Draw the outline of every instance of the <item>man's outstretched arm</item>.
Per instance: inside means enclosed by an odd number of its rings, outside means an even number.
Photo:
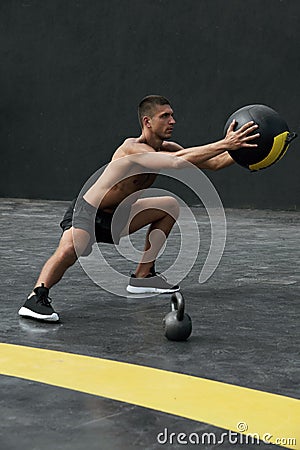
[[[230,163],[232,163],[230,157],[227,152],[236,150],[240,148],[256,148],[257,144],[252,143],[253,140],[259,137],[259,133],[251,134],[256,131],[258,127],[254,122],[249,122],[244,125],[238,130],[234,132],[235,124],[236,124],[234,120],[230,125],[224,138],[216,142],[200,146],[181,149],[172,153],[175,155],[195,165],[200,168],[211,168],[206,163],[215,158],[217,163],[216,167],[220,166],[224,167]],[[226,156],[223,156],[224,152]],[[219,157],[220,154],[222,158]]]
[[[216,170],[227,166],[234,163],[228,152],[236,150],[240,148],[256,148],[258,145],[251,142],[259,136],[259,133],[252,134],[259,127],[253,122],[249,122],[234,132],[235,122],[234,120],[229,127],[225,137],[219,141],[208,144],[188,148],[184,148],[170,141],[168,149],[168,143],[164,143],[162,151],[156,152],[148,144],[140,143],[133,144],[130,148],[127,154],[133,156],[135,162],[150,169],[175,168],[183,168],[190,163],[200,168]],[[153,158],[153,154],[158,156]]]

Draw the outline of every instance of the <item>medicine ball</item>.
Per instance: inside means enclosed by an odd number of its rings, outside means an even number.
[[[232,158],[240,165],[247,168],[252,171],[255,171],[266,168],[275,163],[284,156],[291,141],[297,136],[296,133],[290,133],[287,123],[283,120],[275,110],[265,105],[256,104],[243,107],[232,114],[228,119],[224,128],[225,135],[231,122],[235,119],[236,123],[235,131],[248,122],[253,121],[260,127],[254,133],[260,132],[260,137],[250,142],[259,145],[254,148],[243,148],[229,152]]]

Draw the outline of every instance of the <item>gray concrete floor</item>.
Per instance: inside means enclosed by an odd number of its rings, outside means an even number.
[[[299,266],[300,246],[300,212],[293,211],[227,210],[227,243],[221,263],[212,277],[203,285],[198,284],[199,268],[203,263],[209,244],[209,232],[208,221],[202,208],[192,209],[199,224],[202,242],[197,263],[181,285],[187,304],[187,311],[193,319],[193,334],[187,343],[168,342],[162,334],[162,319],[169,309],[169,296],[131,299],[119,297],[102,290],[90,280],[78,263],[72,267],[61,282],[50,291],[54,306],[61,316],[61,323],[52,325],[21,319],[16,313],[31,289],[44,262],[53,253],[60,236],[59,222],[68,202],[36,201],[3,198],[0,203],[1,241],[1,341],[5,342],[106,358],[174,371],[292,397],[299,398],[299,304],[300,282]],[[1,380],[1,422],[3,450],[68,450],[129,449],[134,448],[149,449],[160,448],[156,440],[157,434],[167,427],[174,432],[197,433],[222,431],[210,425],[111,400],[15,378],[3,376]],[[123,261],[109,249],[110,257],[126,274],[134,268],[129,262]],[[170,238],[171,245],[170,256],[175,248],[176,232]],[[167,262],[163,256],[156,267],[159,271]],[[222,449],[234,448],[229,444],[223,443]],[[257,448],[271,448],[262,442]],[[135,237],[141,244],[142,234]],[[200,448],[217,448],[209,445]],[[233,445],[237,449],[246,446]]]

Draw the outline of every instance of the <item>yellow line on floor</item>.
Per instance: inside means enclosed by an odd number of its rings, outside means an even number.
[[[247,428],[244,434],[258,434],[261,439],[265,438],[268,442],[288,448],[300,449],[300,401],[296,399],[191,376],[132,364],[75,354],[9,344],[0,344],[0,354],[1,374],[35,381],[120,401],[210,424],[234,432],[244,431],[242,427]]]

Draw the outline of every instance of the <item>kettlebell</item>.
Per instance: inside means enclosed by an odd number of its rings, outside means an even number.
[[[183,295],[179,292],[177,292],[172,294],[171,301],[171,311],[164,317],[163,321],[164,333],[167,339],[175,341],[186,341],[191,334],[192,330],[192,322],[190,316],[184,312],[185,307],[185,303]]]

